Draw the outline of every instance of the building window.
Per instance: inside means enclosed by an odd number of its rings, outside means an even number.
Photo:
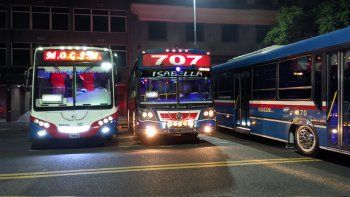
[[[12,28],[15,29],[30,29],[30,7],[28,6],[12,6]]]
[[[167,23],[163,22],[149,22],[148,25],[148,34],[149,40],[166,40],[167,38]]]
[[[24,67],[28,67],[31,65],[30,44],[28,43],[12,43],[12,65],[15,66]]]
[[[5,6],[1,6],[0,4],[0,29],[4,29],[7,28],[7,23],[6,10]]]
[[[32,28],[34,29],[45,30],[49,30],[50,22],[50,8],[48,7],[34,7],[33,5],[32,10]]]
[[[123,11],[110,11],[110,31],[113,32],[126,32],[126,21],[125,12]]]
[[[74,9],[74,26],[76,31],[91,31],[91,10],[89,9]]]
[[[186,41],[190,42],[194,42],[194,27],[193,23],[187,23],[186,26]],[[197,41],[199,42],[203,42],[204,40],[204,24],[197,24]]]
[[[114,63],[116,64],[117,68],[126,68],[127,66],[127,58],[126,47],[124,46],[111,46],[111,51],[112,49]]]
[[[238,42],[239,37],[238,26],[239,25],[222,25],[222,35],[221,33],[222,42]]]
[[[300,58],[295,60],[289,60],[279,63],[279,99],[307,99],[311,98],[311,73],[312,61],[311,57],[307,56],[307,57]]]
[[[7,58],[7,54],[6,51],[7,53],[6,43],[0,43],[0,67],[8,65],[7,64],[7,61],[6,63]]]
[[[263,41],[271,27],[270,26],[262,25],[257,25],[256,28],[256,41],[257,43],[261,43]]]
[[[108,11],[106,10],[92,10],[93,17],[92,15],[93,21],[93,31],[98,32],[107,32],[109,31],[108,18]]]
[[[68,8],[51,8],[52,26],[52,30],[69,30],[69,12]]]
[[[257,99],[271,99],[275,98],[276,92],[276,64],[270,64],[268,65],[260,66],[253,69],[253,97]]]

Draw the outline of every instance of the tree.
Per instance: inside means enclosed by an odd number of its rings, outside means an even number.
[[[319,5],[309,8],[302,8],[295,6],[282,8],[278,17],[277,18],[275,26],[268,32],[263,42],[267,45],[271,45],[275,44],[282,45],[287,44],[311,37],[315,36],[346,27],[350,25],[350,0],[324,0]]]
[[[322,34],[326,33],[349,26],[350,26],[350,1],[348,0],[330,0],[322,3],[313,10],[315,17],[316,18],[315,23],[318,27],[318,34]]]
[[[295,6],[290,7],[282,8],[278,17],[275,25],[267,34],[264,40],[265,44],[269,45],[273,44],[282,45],[297,41],[310,36],[313,35],[314,30],[313,26],[308,24],[308,20],[310,16],[305,13],[302,8]]]

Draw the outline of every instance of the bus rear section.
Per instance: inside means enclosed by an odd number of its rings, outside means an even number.
[[[43,144],[48,142],[53,139],[79,139],[83,138],[106,139],[113,139],[117,133],[117,109],[115,106],[114,95],[113,62],[110,50],[101,48],[85,47],[47,47],[43,48],[38,48],[35,52],[35,58],[33,70],[32,97],[32,105],[30,123],[30,138],[33,142],[33,145]]]
[[[190,49],[182,49],[164,50],[160,49],[146,51],[142,53],[137,65],[131,78],[131,82],[130,86],[133,87],[135,94],[131,94],[131,100],[134,100],[135,104],[129,103],[130,106],[136,106],[132,112],[133,127],[136,134],[144,139],[148,139],[163,135],[189,135],[196,136],[200,133],[210,134],[214,132],[216,124],[215,115],[211,93],[210,64],[210,56],[206,51]]]

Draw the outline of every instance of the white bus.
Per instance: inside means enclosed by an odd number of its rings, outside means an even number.
[[[37,148],[42,146],[54,139],[80,138],[113,139],[117,133],[117,108],[115,104],[114,83],[114,70],[112,54],[111,50],[105,48],[70,46],[62,46],[60,47],[40,47],[35,50],[32,81],[30,128],[30,133],[29,137],[32,142],[33,148]]]

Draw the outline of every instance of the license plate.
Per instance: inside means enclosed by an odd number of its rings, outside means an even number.
[[[69,134],[69,138],[80,138],[80,134]]]

